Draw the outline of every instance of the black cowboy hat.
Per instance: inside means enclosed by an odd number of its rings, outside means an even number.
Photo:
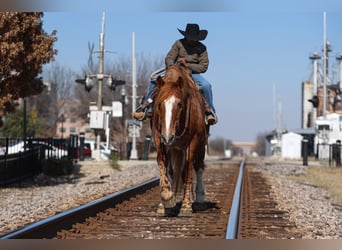
[[[178,29],[178,31],[186,38],[195,41],[204,40],[206,37],[208,33],[208,31],[206,30],[200,30],[198,24],[187,24],[186,29],[185,31]]]

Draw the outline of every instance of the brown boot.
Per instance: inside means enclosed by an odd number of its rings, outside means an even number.
[[[206,115],[206,122],[209,126],[212,125],[216,124],[218,120],[216,115],[212,112],[211,112],[207,114]]]
[[[132,116],[136,119],[140,121],[142,121],[146,119],[146,118],[151,119],[153,113],[145,111],[153,104],[155,98],[158,93],[158,89],[156,88],[154,88],[150,98],[144,103],[139,106],[136,110],[135,112],[132,112]]]
[[[133,112],[132,115],[134,118],[140,121],[143,121],[145,118],[145,112],[141,111],[142,112]]]

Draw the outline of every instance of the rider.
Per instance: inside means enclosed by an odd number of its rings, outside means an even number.
[[[177,63],[181,64],[189,68],[192,72],[192,77],[200,89],[207,102],[209,107],[206,111],[206,118],[208,125],[213,125],[217,123],[217,118],[215,109],[213,105],[213,98],[211,84],[200,74],[207,71],[209,63],[207,50],[205,45],[198,41],[204,40],[208,34],[208,30],[200,30],[198,24],[187,24],[185,31],[178,29],[178,31],[185,37],[176,41],[172,46],[165,59],[166,68]],[[147,94],[145,98],[145,103],[138,107],[136,111],[131,114],[138,120],[144,120],[146,116],[146,108],[152,104],[154,96],[153,91],[156,85],[155,81],[153,79],[149,85]],[[151,111],[150,107],[147,112]]]

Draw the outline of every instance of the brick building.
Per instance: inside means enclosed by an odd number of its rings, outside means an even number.
[[[56,127],[56,138],[67,138],[71,135],[78,135],[82,132],[85,133],[85,138],[90,139],[94,139],[95,137],[93,130],[89,126],[89,120],[83,120],[78,117],[78,110],[80,105],[80,101],[75,99],[66,101],[62,108],[63,112],[59,114],[59,118]]]

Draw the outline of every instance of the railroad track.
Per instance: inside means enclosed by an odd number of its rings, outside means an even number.
[[[290,221],[288,212],[279,209],[276,202],[273,198],[271,186],[263,176],[261,172],[256,171],[258,162],[254,162],[250,161],[244,168],[243,183],[243,190],[241,198],[241,204],[237,238],[242,239],[281,239],[302,238],[297,232],[295,223]]]
[[[54,216],[12,233],[5,235],[0,239],[25,238],[86,239],[155,239],[178,238],[212,239],[259,238],[291,238],[296,226],[289,222],[287,212],[276,209],[276,204],[272,199],[270,186],[258,171],[253,171],[258,164],[235,161],[225,161],[207,162],[207,168],[204,175],[204,179],[206,187],[206,201],[203,205],[193,204],[193,217],[177,217],[180,206],[179,202],[167,217],[157,215],[157,211],[160,200],[159,193],[159,178],[154,179],[137,186]]]

